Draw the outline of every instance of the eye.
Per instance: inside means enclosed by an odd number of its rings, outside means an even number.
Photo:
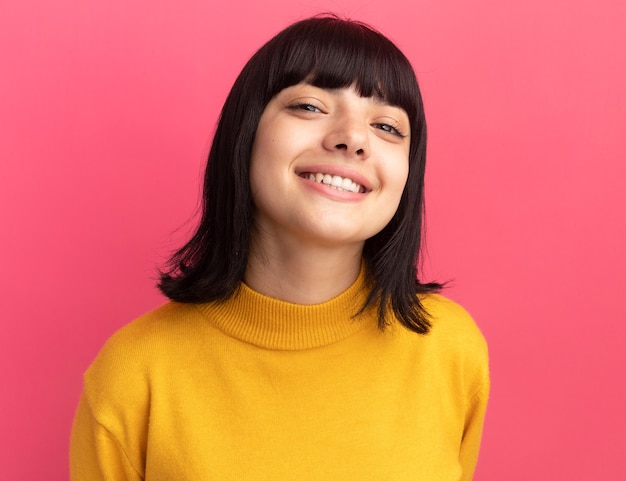
[[[322,110],[314,105],[307,103],[298,103],[287,106],[291,110],[298,111],[302,110],[303,111],[317,113],[322,113]]]
[[[400,137],[406,137],[406,135],[400,131],[400,130],[399,126],[395,126],[387,123],[376,123],[372,125],[372,126],[381,130],[387,133]]]

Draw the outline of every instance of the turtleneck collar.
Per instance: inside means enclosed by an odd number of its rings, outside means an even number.
[[[348,337],[370,324],[375,325],[375,315],[368,314],[354,316],[364,304],[367,294],[365,269],[363,265],[359,275],[349,288],[338,296],[323,303],[310,305],[301,305],[282,301],[260,294],[243,283],[231,299],[222,303],[215,302],[200,305],[199,309],[214,325],[227,334],[248,343],[269,349],[280,350],[299,350],[319,347],[337,342]]]

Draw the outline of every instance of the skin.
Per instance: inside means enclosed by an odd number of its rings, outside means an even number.
[[[251,237],[250,256],[244,280],[252,288],[263,294],[289,302],[301,304],[315,304],[331,299],[347,289],[358,276],[364,241],[382,230],[397,210],[408,175],[409,136],[410,126],[405,110],[369,97],[360,97],[353,87],[333,90],[321,89],[308,84],[298,84],[280,91],[268,104],[261,117],[253,147],[250,168],[250,180],[255,209],[255,226]],[[341,184],[349,190],[339,190],[318,181],[317,173],[352,179]]]

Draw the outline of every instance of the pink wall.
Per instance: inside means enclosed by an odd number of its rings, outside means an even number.
[[[626,316],[621,305],[626,267],[626,95],[626,4],[621,0],[529,0],[525,1],[401,0],[386,3],[343,0],[236,2],[115,0],[92,2],[21,0],[0,5],[0,227],[1,305],[0,480],[66,480],[67,440],[83,372],[106,338],[120,326],[163,301],[153,287],[154,270],[189,227],[176,231],[196,207],[200,173],[219,108],[237,72],[260,43],[294,19],[329,9],[372,23],[398,43],[416,66],[425,97],[430,124],[430,169],[428,175],[429,272],[440,280],[455,278],[447,294],[464,304],[474,315],[491,344],[493,387],[477,481],[497,481],[622,479],[626,436],[624,369],[626,365]]]

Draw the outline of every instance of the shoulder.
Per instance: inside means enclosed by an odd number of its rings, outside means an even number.
[[[467,310],[457,303],[439,294],[430,294],[419,298],[428,315],[432,326],[428,334],[422,335],[415,335],[410,343],[418,346],[420,355],[426,357],[431,366],[435,366],[441,376],[451,375],[457,384],[464,387],[465,395],[470,396],[480,391],[488,392],[489,388],[489,360],[487,343],[477,324]]]
[[[117,359],[130,360],[137,356],[145,357],[167,346],[172,345],[174,341],[188,337],[190,330],[197,329],[198,315],[195,305],[169,302],[141,316],[118,330],[105,343],[93,364],[96,365],[108,360],[113,361]]]
[[[130,401],[132,397],[145,398],[156,373],[168,371],[181,353],[188,352],[189,347],[202,331],[207,328],[195,305],[169,302],[164,305],[145,314],[121,328],[108,339],[86,372],[84,378],[84,391],[91,403],[97,405],[112,397],[118,398],[121,402]]]
[[[436,338],[452,343],[457,343],[474,352],[487,351],[487,343],[482,333],[470,313],[463,307],[457,303],[439,294],[431,294],[419,299],[427,313],[432,326],[429,334]]]

